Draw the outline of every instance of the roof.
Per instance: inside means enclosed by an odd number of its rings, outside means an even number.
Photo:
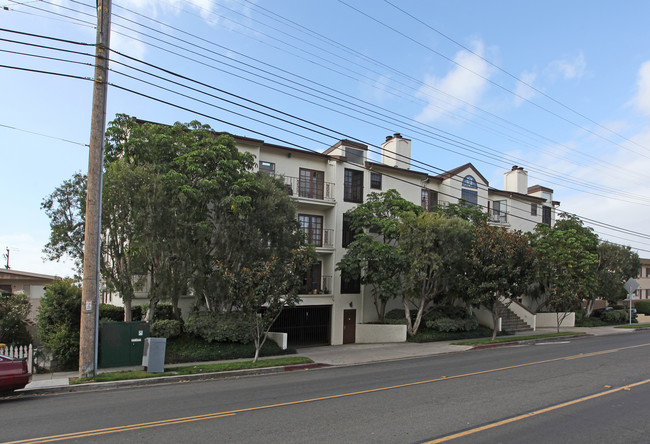
[[[471,169],[486,185],[490,185],[488,181],[471,163],[468,163],[463,165],[443,173],[435,177],[441,180],[451,179],[453,176],[457,176],[462,171],[467,169]]]
[[[546,202],[546,199],[539,197],[521,193],[510,191],[502,190],[494,188],[489,188],[488,191],[490,193],[508,197],[515,197],[523,200],[527,200],[531,202],[540,203]]]
[[[58,278],[57,276],[41,274],[30,272],[20,271],[9,269],[0,269],[0,281],[14,281],[23,280],[46,281],[50,282]]]
[[[540,191],[545,192],[553,193],[553,190],[549,188],[539,185],[535,185],[528,188],[528,193],[532,193]]]

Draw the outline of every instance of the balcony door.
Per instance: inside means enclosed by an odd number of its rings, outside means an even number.
[[[320,171],[301,168],[299,172],[299,196],[304,198],[323,199],[324,179],[324,172]]]

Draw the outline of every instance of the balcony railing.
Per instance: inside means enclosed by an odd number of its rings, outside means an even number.
[[[322,232],[318,231],[311,231],[305,234],[307,238],[306,240],[308,243],[314,245],[315,247],[330,248],[334,247],[334,229],[323,229]]]
[[[489,222],[500,224],[507,224],[507,213],[505,212],[495,211],[491,211],[489,215]]]
[[[335,201],[335,194],[334,183],[329,182],[317,181],[295,177],[285,176],[284,178],[287,189],[290,195],[296,197],[305,198],[328,201]]]
[[[305,288],[301,289],[300,294],[332,294],[332,276],[321,276],[320,282],[312,282],[309,288]]]

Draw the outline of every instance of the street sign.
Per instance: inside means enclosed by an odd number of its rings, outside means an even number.
[[[629,293],[634,293],[640,286],[640,285],[635,279],[631,278],[624,284],[624,287],[627,291]]]

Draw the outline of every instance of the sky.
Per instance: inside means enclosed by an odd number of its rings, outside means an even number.
[[[276,0],[120,0],[113,3],[107,122],[120,113],[159,123],[200,121],[216,130],[321,152],[343,138],[361,141],[374,150],[390,135],[397,132],[412,140],[412,159],[431,175],[471,162],[494,187],[503,189],[503,174],[517,164],[529,172],[529,185],[539,184],[553,189],[561,210],[580,216],[605,241],[631,246],[642,257],[650,257],[650,189],[646,177],[650,164],[650,3],[644,0],[620,2],[595,0],[528,2],[515,1],[343,0],[302,1]],[[0,0],[0,185],[0,254],[8,250],[11,269],[63,276],[73,275],[72,261],[44,262],[42,250],[50,235],[49,219],[40,207],[44,198],[75,173],[88,171],[96,12],[93,0]]]

